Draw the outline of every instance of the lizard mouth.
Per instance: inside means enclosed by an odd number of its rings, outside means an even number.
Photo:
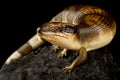
[[[53,36],[57,38],[59,37],[60,38],[68,38],[73,36],[75,34],[67,33],[63,33],[57,32],[59,33],[49,32],[43,32],[39,33],[42,38],[43,35],[43,37],[47,36],[45,37],[51,37],[52,39],[52,35]]]

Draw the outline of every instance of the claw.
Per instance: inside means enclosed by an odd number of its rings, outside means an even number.
[[[62,52],[58,54],[59,59],[60,58],[64,58],[62,57],[67,56],[67,53],[62,53]]]
[[[56,53],[57,49],[59,49],[59,47],[55,45],[52,45],[52,51],[53,49]]]
[[[59,58],[61,58],[65,56],[67,56],[67,49],[63,49],[63,51],[61,51],[58,55]]]
[[[63,68],[64,72],[69,72],[69,73],[74,69],[70,66],[65,66],[67,67]]]

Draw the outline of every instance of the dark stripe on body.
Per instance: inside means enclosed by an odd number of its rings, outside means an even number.
[[[73,34],[77,32],[77,28],[75,27],[76,26],[68,23],[54,22],[50,22],[52,23],[47,23],[40,27],[42,28],[37,32],[41,33],[39,32],[48,32],[61,33],[69,33]]]

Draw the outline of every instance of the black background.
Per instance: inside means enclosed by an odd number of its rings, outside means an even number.
[[[1,2],[0,13],[0,66],[3,65],[4,62],[8,57],[13,52],[23,44],[36,33],[36,28],[44,23],[49,21],[54,16],[65,8],[69,6],[79,4],[86,3],[90,4],[95,5],[102,8],[106,10],[113,16],[117,23],[117,32],[115,37],[111,43],[110,44],[110,49],[113,56],[113,57],[119,66],[120,65],[120,61],[119,57],[120,51],[119,52],[120,48],[120,28],[119,29],[120,22],[119,18],[120,20],[119,13],[120,15],[119,8],[119,2],[117,2],[114,0],[55,0],[41,0],[37,2],[33,1],[9,1]]]

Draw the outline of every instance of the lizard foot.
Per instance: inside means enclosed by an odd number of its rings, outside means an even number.
[[[69,72],[70,73],[73,69],[73,67],[71,66],[65,66],[67,67],[63,68],[64,72]]]
[[[52,45],[52,50],[54,50],[55,52],[60,48],[58,46],[54,45]]]
[[[67,49],[63,49],[63,51],[61,51],[58,55],[59,58],[62,58],[63,56],[67,56]]]

